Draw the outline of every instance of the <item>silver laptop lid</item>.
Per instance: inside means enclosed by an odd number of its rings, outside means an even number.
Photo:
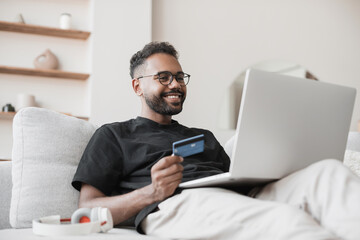
[[[356,93],[356,89],[338,85],[255,70],[248,70],[246,74],[238,120],[230,170],[232,176],[254,177],[275,179],[279,178],[319,160],[333,158],[341,160],[343,159]]]

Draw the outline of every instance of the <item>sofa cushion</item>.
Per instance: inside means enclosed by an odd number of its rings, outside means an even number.
[[[61,240],[61,239],[70,240],[92,240],[90,239],[97,240],[161,240],[165,238],[162,238],[144,235],[137,233],[134,229],[122,228],[123,229],[116,228],[112,228],[109,232],[105,233],[93,233],[88,235],[78,236],[80,235],[66,236],[61,236],[63,237],[57,236],[54,237],[50,236],[42,236],[33,234],[32,229],[10,229],[0,230],[0,239],[6,239],[10,240],[10,239],[33,240],[52,240],[56,239]]]
[[[10,227],[9,218],[9,213],[11,198],[12,181],[11,176],[11,168],[12,164],[11,161],[6,161],[2,162],[1,160],[0,165],[0,178],[1,176],[0,185],[0,229],[8,228]]]
[[[13,185],[10,212],[10,223],[13,228],[24,228],[31,227],[33,219],[45,216],[58,214],[64,217],[70,217],[73,211],[77,209],[79,193],[71,187],[71,182],[82,154],[89,140],[96,129],[94,125],[85,121],[49,110],[40,108],[25,108],[16,113],[13,123],[12,177]]]
[[[350,150],[346,150],[344,160],[344,165],[345,165],[350,168],[353,172],[359,176],[360,176],[360,152],[352,151]]]
[[[349,132],[347,144],[346,149],[355,152],[360,152],[360,132]]]

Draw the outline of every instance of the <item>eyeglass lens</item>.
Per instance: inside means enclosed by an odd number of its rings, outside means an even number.
[[[165,85],[169,85],[172,82],[173,78],[174,77],[180,85],[184,85],[183,86],[187,84],[189,80],[189,76],[186,74],[180,72],[173,76],[172,73],[168,72],[161,72],[158,74],[158,78],[161,84]]]

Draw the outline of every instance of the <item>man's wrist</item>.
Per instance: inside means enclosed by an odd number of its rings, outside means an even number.
[[[140,199],[144,199],[146,200],[146,204],[149,205],[154,203],[160,201],[156,195],[156,192],[152,184],[151,184],[136,190],[140,196],[138,196],[142,198]]]

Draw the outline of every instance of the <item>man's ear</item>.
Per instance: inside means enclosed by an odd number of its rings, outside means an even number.
[[[134,78],[133,80],[132,78],[132,86],[135,93],[139,96],[141,96],[143,93],[141,88],[139,79]]]

